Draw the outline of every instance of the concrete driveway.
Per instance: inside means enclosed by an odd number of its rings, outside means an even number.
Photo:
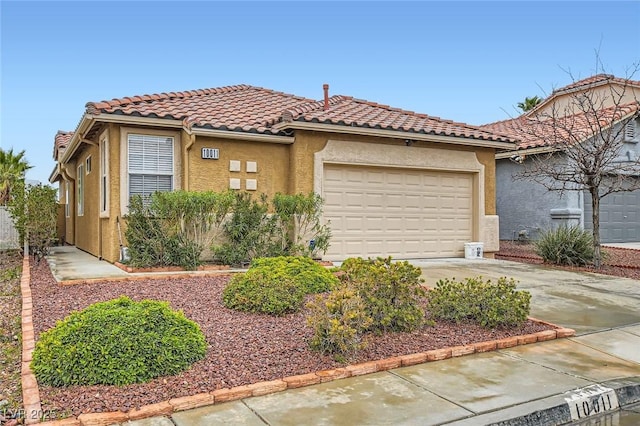
[[[508,261],[484,259],[480,260],[450,259],[444,260],[413,261],[415,265],[421,267],[426,284],[432,288],[440,278],[461,278],[480,276],[494,281],[503,276],[519,281],[518,288],[532,292],[531,316],[576,330],[578,334],[638,323],[640,319],[640,281],[611,276],[584,272],[571,272],[540,265],[532,265]]]

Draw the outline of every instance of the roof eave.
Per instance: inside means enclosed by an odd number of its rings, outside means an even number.
[[[480,147],[503,149],[515,148],[515,142],[497,141],[450,136],[435,135],[431,134],[381,129],[345,126],[332,124],[294,121],[290,122],[284,122],[273,126],[273,130],[295,129],[300,130],[319,131],[337,133],[355,134],[400,139],[409,139],[417,141],[421,141]]]
[[[60,163],[57,163],[56,165],[50,174],[49,178],[49,182],[53,184],[54,183],[58,181],[61,176],[60,171]]]
[[[194,127],[189,132],[198,136],[216,137],[228,139],[243,140],[252,140],[264,142],[284,144],[294,144],[295,138],[293,137],[267,134],[263,133],[254,133],[234,131],[203,128],[199,127]]]
[[[73,156],[84,138],[84,134],[92,127],[95,121],[96,116],[85,114],[82,118],[76,130],[70,140],[69,140],[67,148],[58,162],[61,164],[68,162]]]
[[[495,159],[506,159],[511,157],[514,155],[530,155],[548,153],[554,152],[561,151],[561,149],[557,147],[549,146],[538,146],[540,147],[535,147],[506,151],[502,151],[495,154]]]

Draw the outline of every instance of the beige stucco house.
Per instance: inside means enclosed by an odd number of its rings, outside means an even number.
[[[332,244],[324,259],[337,260],[352,256],[391,256],[398,258],[453,257],[464,255],[464,242],[482,241],[487,256],[498,250],[498,220],[495,207],[495,153],[515,146],[510,138],[471,126],[346,96],[329,96],[326,84],[323,99],[318,101],[258,87],[239,85],[219,88],[139,96],[89,103],[75,132],[59,132],[55,139],[54,158],[57,162],[49,181],[60,183],[65,242],[111,262],[118,260],[119,247],[117,221],[127,214],[129,196],[168,190],[236,190],[267,194],[316,192],[325,199],[324,220],[331,222]]]

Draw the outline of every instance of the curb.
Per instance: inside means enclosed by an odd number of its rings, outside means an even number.
[[[195,395],[175,398],[157,403],[146,405],[124,412],[88,413],[59,420],[46,421],[39,424],[48,426],[106,426],[133,420],[138,420],[158,416],[168,416],[172,413],[256,396],[260,396],[350,377],[354,377],[419,364],[539,342],[568,337],[575,335],[575,330],[563,327],[531,317],[530,320],[554,327],[552,330],[453,347],[444,348],[404,355],[327,370],[286,377],[280,379],[221,389]],[[31,354],[35,346],[35,338],[33,329],[29,263],[28,256],[23,259],[23,272],[21,280],[21,288],[23,300],[22,322],[23,344],[22,382],[24,403],[26,415],[24,424],[37,424],[45,414],[41,407],[37,381],[30,369]],[[70,284],[58,283],[62,285],[69,285],[96,282],[151,279],[165,278],[174,276],[203,277],[199,274],[168,274],[93,280],[79,280]],[[227,275],[234,272],[215,272],[215,275]],[[640,396],[640,379],[638,392]]]
[[[478,415],[450,423],[453,426],[468,426],[481,424],[491,426],[556,426],[578,421],[596,421],[598,417],[616,412],[640,401],[640,376],[611,380],[549,397],[536,401],[525,403],[493,412]]]

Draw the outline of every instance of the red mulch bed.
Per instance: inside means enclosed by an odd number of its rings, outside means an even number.
[[[197,322],[206,336],[209,347],[205,358],[192,366],[189,370],[178,375],[156,379],[148,383],[124,386],[74,386],[63,388],[39,386],[43,410],[54,410],[64,416],[93,412],[126,411],[133,408],[174,398],[220,389],[344,366],[328,356],[323,356],[309,349],[306,342],[311,333],[305,322],[305,312],[279,317],[238,312],[225,308],[221,301],[222,291],[228,281],[229,276],[218,276],[95,283],[72,286],[58,286],[45,261],[31,267],[31,285],[33,297],[33,319],[36,337],[73,311],[82,309],[93,303],[126,295],[135,300],[152,299],[169,301],[173,308],[183,310],[187,317]],[[544,324],[528,321],[521,328],[487,330],[472,324],[458,324],[441,322],[432,327],[425,327],[412,333],[394,333],[370,338],[368,347],[352,363],[376,360],[389,357],[537,332],[552,328]]]
[[[596,269],[592,266],[577,267],[553,265],[548,265],[557,268],[572,271],[576,271],[591,272],[635,279],[640,279],[640,250],[608,247],[601,247],[605,257],[601,269]],[[500,241],[500,250],[496,255],[496,259],[501,259],[527,263],[540,264],[544,263],[541,257],[536,254],[534,248],[533,244],[525,244],[508,240],[506,241]]]

